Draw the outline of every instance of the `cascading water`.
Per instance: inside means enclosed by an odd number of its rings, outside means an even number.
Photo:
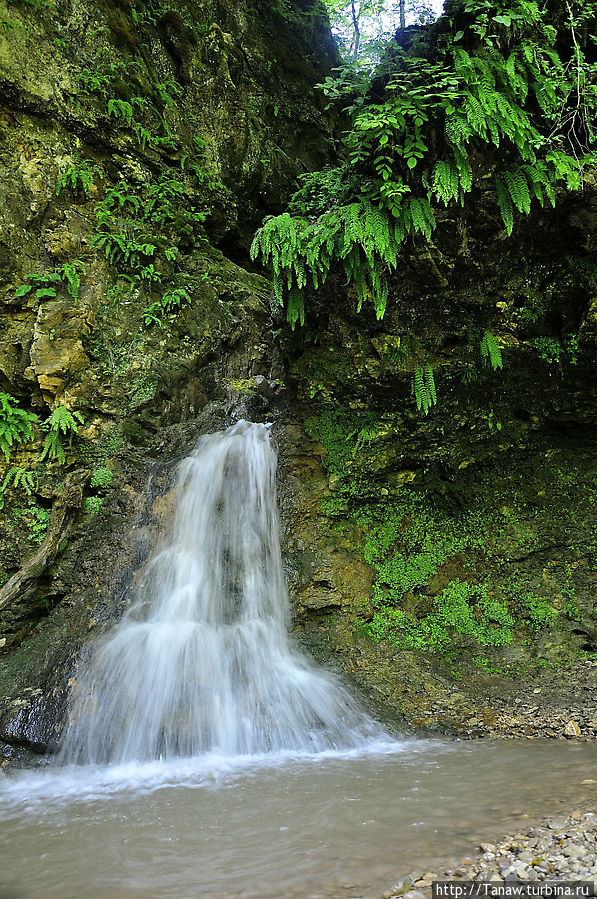
[[[108,640],[99,647],[74,689],[70,719],[60,755],[61,762],[88,763],[140,761],[213,752],[240,755],[288,750],[309,751],[356,747],[383,733],[358,707],[337,680],[316,668],[291,647],[287,633],[289,606],[282,570],[275,491],[276,453],[270,444],[268,426],[241,421],[226,431],[205,436],[179,468],[175,518],[169,544],[148,562],[141,577],[137,601]]]

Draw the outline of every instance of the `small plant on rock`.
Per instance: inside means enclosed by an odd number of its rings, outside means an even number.
[[[13,445],[27,442],[33,438],[33,423],[38,421],[38,417],[34,414],[20,408],[13,397],[5,393],[0,392],[0,449],[8,463]]]
[[[40,459],[57,460],[59,464],[64,464],[66,458],[62,442],[62,436],[68,436],[70,446],[73,436],[77,435],[78,431],[77,421],[82,424],[84,420],[80,412],[68,410],[66,406],[58,406],[51,414],[42,425],[43,430],[47,432]]]

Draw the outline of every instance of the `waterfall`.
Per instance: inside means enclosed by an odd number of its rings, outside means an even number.
[[[306,751],[356,747],[381,734],[378,726],[362,712],[337,679],[319,669],[292,646],[288,636],[289,604],[282,568],[275,488],[276,458],[266,425],[240,421],[229,429],[202,437],[192,454],[180,464],[175,495],[176,508],[171,534],[142,570],[134,605],[109,637],[97,647],[73,689],[68,724],[59,757],[63,763],[107,763],[193,756],[208,752],[239,755],[289,750]]]

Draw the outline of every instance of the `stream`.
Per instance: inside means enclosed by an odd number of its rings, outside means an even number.
[[[76,674],[60,752],[42,768],[9,772],[0,782],[0,899],[124,899],[128,897],[236,899],[378,899],[397,877],[415,869],[433,870],[475,848],[481,838],[498,837],[523,817],[567,811],[583,800],[597,761],[597,747],[585,744],[526,742],[464,743],[446,740],[392,739],[350,696],[341,682],[300,653],[289,638],[290,606],[283,574],[275,492],[276,454],[266,425],[241,421],[225,431],[202,437],[192,454],[179,465],[173,521],[138,578],[126,615],[107,637],[93,644],[90,661]]]
[[[456,862],[486,839],[497,838],[538,815],[564,813],[587,805],[589,787],[581,782],[594,777],[597,766],[597,746],[549,741],[501,741],[481,743],[414,740],[356,751],[202,758],[98,767],[78,767],[8,775],[3,779],[0,803],[0,898],[12,899],[127,899],[131,897],[231,899],[379,899],[398,877],[416,869],[441,873],[441,862]]]

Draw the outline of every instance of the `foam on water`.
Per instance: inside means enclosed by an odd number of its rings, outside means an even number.
[[[54,811],[63,807],[103,800],[127,793],[134,797],[171,787],[194,788],[222,786],[240,778],[254,777],[266,770],[290,768],[294,765],[320,765],[329,762],[345,762],[402,755],[410,757],[420,753],[445,751],[457,745],[438,740],[420,740],[411,739],[403,741],[370,741],[352,749],[329,749],[310,752],[286,750],[249,755],[228,756],[217,753],[207,753],[189,758],[162,759],[140,762],[132,761],[109,764],[71,765],[56,767],[49,765],[43,769],[9,772],[0,782],[0,821],[31,812]]]

